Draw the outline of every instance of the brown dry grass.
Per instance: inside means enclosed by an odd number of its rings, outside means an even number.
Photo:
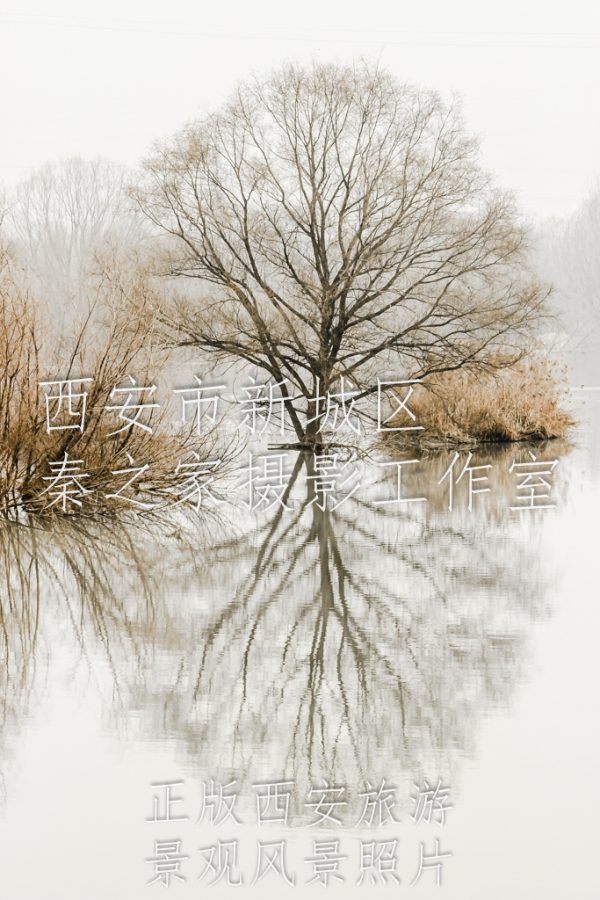
[[[40,515],[60,512],[60,506],[50,506],[45,477],[52,474],[48,463],[67,457],[84,461],[81,469],[87,476],[83,484],[91,492],[82,498],[81,515],[103,515],[140,509],[120,499],[111,500],[105,495],[118,491],[127,479],[112,473],[130,466],[129,457],[139,467],[149,464],[143,479],[135,483],[139,501],[152,497],[160,510],[173,504],[175,487],[183,480],[176,472],[177,464],[195,451],[203,461],[221,456],[223,472],[230,462],[231,448],[218,447],[216,432],[198,437],[189,430],[174,431],[166,422],[171,412],[168,405],[151,413],[143,420],[152,425],[152,434],[135,427],[110,437],[120,423],[106,409],[114,386],[123,384],[131,374],[139,385],[151,385],[160,360],[153,344],[152,316],[144,314],[149,305],[149,286],[143,271],[100,275],[87,317],[74,326],[59,348],[47,346],[47,333],[40,305],[27,295],[14,275],[12,259],[6,251],[0,251],[0,510],[5,516]],[[94,379],[87,387],[87,416],[83,434],[78,430],[47,430],[43,381],[85,377]],[[129,315],[132,308],[139,310],[136,318]],[[76,506],[70,503],[69,512],[79,512]]]
[[[386,441],[398,446],[416,444],[425,449],[461,445],[473,445],[496,442],[533,441],[564,437],[575,422],[566,407],[566,370],[553,364],[541,354],[536,354],[511,367],[487,372],[475,372],[462,369],[437,375],[417,386],[409,405],[423,431],[389,433],[384,436]]]

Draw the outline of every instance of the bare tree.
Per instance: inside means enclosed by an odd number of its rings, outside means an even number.
[[[10,198],[6,224],[7,233],[12,237],[15,250],[22,264],[27,282],[36,296],[43,296],[58,330],[73,314],[85,310],[90,282],[95,270],[98,255],[115,254],[116,249],[132,244],[140,235],[140,222],[133,213],[125,191],[129,176],[125,169],[102,159],[88,161],[80,158],[69,158],[59,162],[46,164],[17,185]]]
[[[496,189],[477,163],[477,143],[465,133],[459,111],[435,94],[397,83],[391,76],[363,65],[352,68],[316,65],[309,71],[289,65],[266,80],[241,84],[232,100],[220,111],[186,127],[145,162],[145,179],[135,194],[144,213],[169,236],[169,275],[194,279],[199,289],[165,305],[160,314],[170,343],[202,348],[221,360],[243,359],[281,383],[297,437],[304,442],[315,442],[318,423],[307,427],[302,416],[318,389],[323,393],[342,375],[354,382],[362,397],[376,389],[377,375],[388,372],[414,378],[465,366],[508,364],[521,356],[533,323],[542,311],[546,291],[527,270],[525,236],[509,197]]]
[[[553,304],[562,321],[571,348],[579,349],[593,342],[600,320],[600,264],[599,260],[600,236],[600,187],[599,185],[568,219],[550,220],[540,231],[537,242],[537,253],[539,265],[555,286]]]

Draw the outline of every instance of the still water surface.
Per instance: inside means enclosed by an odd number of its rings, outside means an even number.
[[[429,458],[403,472],[403,496],[427,495],[428,503],[376,505],[357,493],[336,510],[323,512],[307,500],[299,473],[292,511],[251,518],[224,511],[199,534],[71,523],[46,531],[5,526],[0,533],[2,562],[0,760],[0,896],[18,900],[129,900],[163,894],[160,884],[150,885],[155,839],[181,839],[184,882],[171,885],[173,896],[319,896],[319,885],[307,886],[314,840],[338,840],[345,882],[329,889],[332,894],[363,896],[373,890],[418,897],[582,900],[600,897],[597,855],[598,737],[598,514],[600,499],[600,396],[577,397],[580,425],[570,445],[551,443],[534,449],[541,459],[558,461],[552,475],[552,510],[517,511],[511,462],[528,460],[526,446],[475,452],[471,465],[488,465],[490,491],[466,507],[466,477],[458,486],[449,512],[447,482],[439,483],[453,454]],[[359,841],[397,839],[399,885],[359,888]],[[219,839],[238,840],[241,889],[197,881],[202,868],[199,850]],[[293,781],[290,825],[256,825],[256,783]],[[347,789],[338,827],[314,829],[304,799],[323,779]],[[198,822],[203,782],[235,783],[237,824]],[[377,787],[383,779],[395,788],[394,823],[371,829],[359,825],[366,782]],[[413,823],[415,785],[426,779],[451,788],[445,823]],[[284,840],[295,889],[271,874],[252,889],[257,842]],[[174,813],[190,817],[183,822],[148,823],[157,781],[181,781]],[[432,870],[413,888],[421,841],[431,853],[435,837],[445,853],[441,894]],[[371,467],[371,495],[394,497],[396,472]]]

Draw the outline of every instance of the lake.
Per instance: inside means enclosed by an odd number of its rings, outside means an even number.
[[[330,870],[332,894],[361,896],[387,879],[387,892],[436,897],[440,871],[444,898],[583,900],[600,896],[595,846],[598,775],[598,514],[600,499],[600,394],[573,394],[579,426],[568,442],[490,447],[456,459],[451,451],[402,466],[400,493],[397,465],[362,464],[360,490],[351,492],[350,467],[343,503],[322,503],[308,487],[301,459],[286,504],[253,513],[225,503],[196,530],[71,519],[37,528],[5,524],[0,533],[1,557],[0,888],[12,900],[129,900],[161,894],[162,881],[178,896],[274,896],[279,890],[319,896],[318,871]],[[209,886],[220,842],[236,854],[229,878]],[[525,482],[530,450],[541,464]],[[285,873],[277,873],[277,852],[285,857]],[[422,851],[426,865],[414,887]]]

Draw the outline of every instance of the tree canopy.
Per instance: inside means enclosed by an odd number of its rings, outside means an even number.
[[[446,104],[437,94],[401,84],[388,74],[363,64],[353,67],[314,65],[310,70],[289,65],[265,79],[243,82],[225,107],[187,126],[145,160],[144,178],[135,195],[143,211],[168,237],[168,275],[193,280],[197,288],[164,307],[161,316],[169,342],[201,348],[221,360],[241,359],[254,365],[283,386],[298,437],[307,437],[301,414],[316,390],[326,391],[342,375],[364,395],[376,389],[377,376],[418,378],[464,366],[491,366],[520,358],[547,294],[528,269],[525,233],[510,196],[497,189],[479,164],[477,143],[465,130],[457,104]]]

